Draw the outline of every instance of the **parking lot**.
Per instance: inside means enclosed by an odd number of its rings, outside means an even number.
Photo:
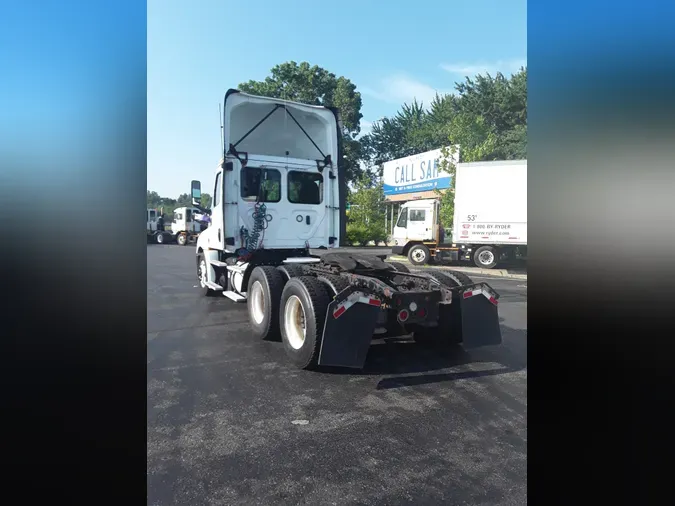
[[[408,340],[373,341],[365,370],[312,372],[293,369],[287,362],[281,343],[257,341],[248,332],[246,305],[234,303],[223,297],[207,298],[198,296],[194,246],[149,245],[147,249],[148,279],[147,389],[148,429],[148,504],[366,505],[431,504],[526,504],[527,388],[527,281],[517,279],[483,278],[501,294],[500,311],[504,343],[501,347],[464,351],[440,352],[423,348]]]

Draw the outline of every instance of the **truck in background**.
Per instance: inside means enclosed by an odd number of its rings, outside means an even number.
[[[203,214],[204,210],[196,207],[181,207],[174,209],[173,220],[170,224],[172,235],[178,245],[185,245],[189,243],[195,243],[200,233],[206,228],[204,224],[198,220],[199,215]]]
[[[146,226],[147,242],[152,243],[163,244],[170,241],[173,237],[171,233],[172,232],[159,230],[158,224],[158,220],[161,214],[161,212],[153,208],[146,208]]]
[[[496,267],[503,260],[526,254],[527,240],[527,160],[459,163],[456,169],[454,221],[451,237],[445,237],[443,225],[440,221],[440,202],[436,199],[427,199],[412,201],[403,204],[394,228],[392,253],[407,256],[412,265],[420,265],[435,261],[471,261],[478,267],[489,269]]]

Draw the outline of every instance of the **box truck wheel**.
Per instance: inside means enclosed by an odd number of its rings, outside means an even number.
[[[257,338],[265,340],[274,340],[279,338],[279,304],[284,284],[284,279],[282,273],[274,267],[268,266],[258,266],[253,269],[249,279],[247,294],[247,308],[253,333]]]
[[[446,306],[445,304],[439,305],[439,315],[438,326],[430,328],[419,327],[413,334],[413,339],[418,343],[424,346],[436,346],[452,348],[462,343],[461,324],[461,314],[458,302],[454,302]],[[434,271],[426,273],[442,285],[452,288],[460,286],[473,284],[472,280],[464,274],[456,271],[449,271],[441,272]]]
[[[187,244],[187,234],[185,233],[179,233],[177,237],[177,243],[182,246]]]
[[[428,263],[430,259],[430,252],[429,248],[422,244],[418,244],[411,247],[408,252],[408,258],[412,265],[422,265]]]
[[[323,330],[328,307],[332,297],[327,286],[315,277],[303,276],[290,279],[285,286],[281,297],[280,324],[282,338],[286,352],[295,366],[301,369],[310,369],[317,365]]]
[[[162,244],[165,242],[163,233],[159,232],[156,235],[155,239],[157,243],[158,244]]]
[[[480,246],[474,253],[473,259],[476,266],[483,268],[490,269],[496,266],[498,260],[498,256],[497,252],[495,248],[491,246]]]

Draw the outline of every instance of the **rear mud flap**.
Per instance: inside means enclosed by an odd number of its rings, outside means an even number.
[[[459,300],[461,315],[461,329],[463,346],[468,349],[486,346],[498,345],[502,343],[502,339],[497,306],[485,297],[481,295],[477,295],[469,298]],[[452,305],[457,304],[456,300]]]
[[[376,306],[358,303],[353,305],[347,310],[341,313],[334,313],[340,304],[339,299],[329,303],[318,362],[319,366],[333,366],[358,369],[364,368],[366,358],[373,336],[380,308]],[[337,319],[334,314],[338,315]]]

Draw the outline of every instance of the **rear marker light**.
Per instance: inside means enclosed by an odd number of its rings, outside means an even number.
[[[497,305],[498,305],[498,301],[493,297],[490,297],[489,300],[492,304]]]
[[[346,307],[344,306],[340,306],[333,314],[334,318],[336,319],[340,316],[346,311]]]
[[[471,297],[473,294],[474,293],[470,291],[463,293],[463,298],[466,298],[464,299]]]
[[[419,317],[424,318],[426,316],[426,312],[424,308],[420,308],[422,309],[419,309],[418,313],[417,313]]]
[[[381,301],[377,299],[374,299],[370,298],[368,304],[370,305],[377,306],[377,307],[381,306]]]

